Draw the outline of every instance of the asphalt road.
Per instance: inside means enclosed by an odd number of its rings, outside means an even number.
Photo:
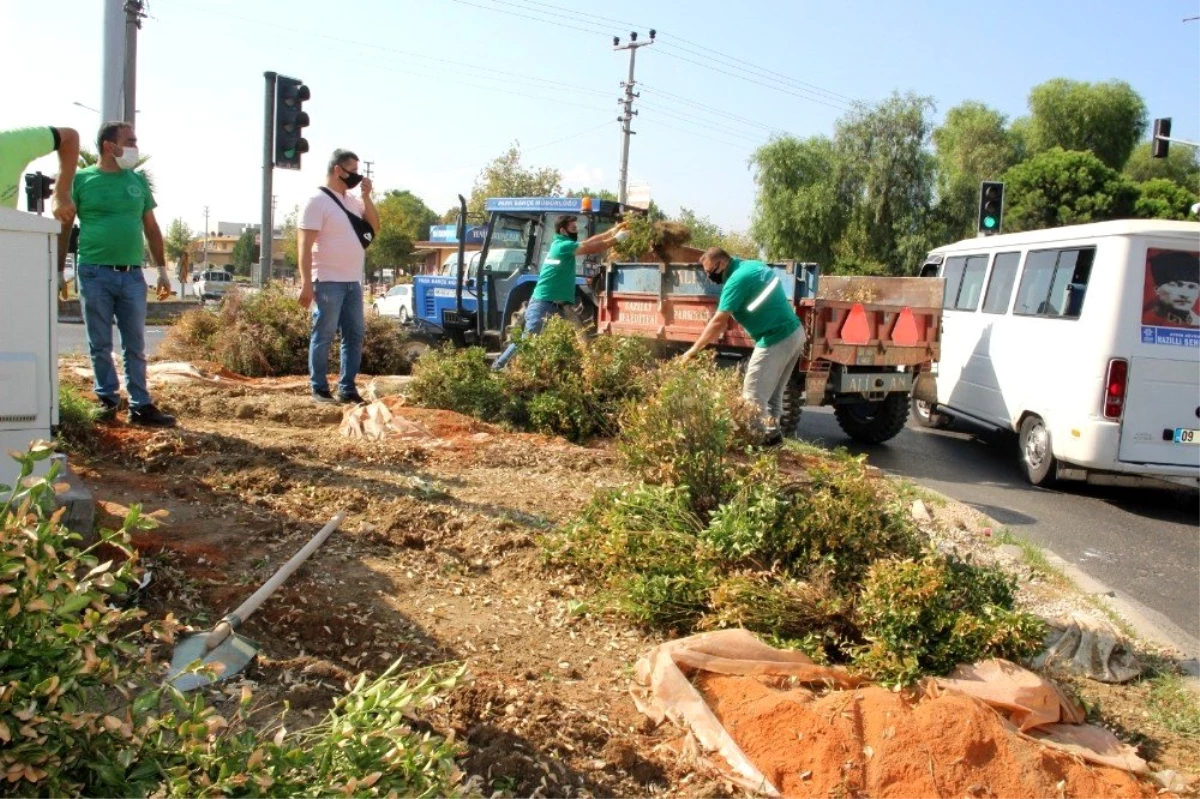
[[[83,323],[73,323],[59,322],[57,326],[58,346],[59,354],[88,355],[88,350],[85,329]],[[163,326],[147,326],[146,331],[146,343],[147,357],[155,357],[166,331],[170,328]],[[120,333],[114,326],[113,335],[114,349],[120,352]]]
[[[805,409],[798,429],[801,439],[830,446],[845,446],[854,453],[867,453],[871,464],[956,499],[995,519],[1014,533],[1051,552],[1111,590],[1120,601],[1127,603],[1190,657],[1200,657],[1200,500],[1196,491],[1114,488],[1066,482],[1053,489],[1035,488],[1026,482],[1018,467],[1016,438],[991,435],[977,429],[973,433],[958,421],[950,431],[929,430],[910,423],[895,440],[879,446],[856,446],[842,433],[829,409]]]

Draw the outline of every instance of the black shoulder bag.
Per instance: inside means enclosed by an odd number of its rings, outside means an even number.
[[[368,248],[374,239],[375,231],[366,220],[356,215],[344,206],[334,193],[326,187],[320,187],[321,191],[327,194],[343,211],[346,215],[360,243],[364,249]]]

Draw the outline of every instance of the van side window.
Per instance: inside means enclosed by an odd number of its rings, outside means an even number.
[[[1003,314],[1007,311],[1016,280],[1016,276],[1020,261],[1020,253],[1013,252],[996,254],[983,303],[983,312],[994,314]]]
[[[947,259],[943,274],[945,281],[943,304],[943,309],[976,310],[986,273],[988,259],[986,255],[952,257]]]
[[[966,257],[958,256],[947,259],[943,272],[944,283],[943,309],[954,309],[966,264]]]
[[[1094,248],[1080,249],[1052,250],[1031,252],[1027,259],[1018,294],[1014,314],[1061,318],[1079,318],[1095,253]]]
[[[973,311],[977,310],[987,270],[988,256],[984,255],[967,257],[957,298],[954,304],[955,309]]]

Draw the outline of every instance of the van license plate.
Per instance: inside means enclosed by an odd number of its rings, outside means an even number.
[[[1183,444],[1200,444],[1200,430],[1183,428],[1176,428],[1174,432],[1174,443]]]

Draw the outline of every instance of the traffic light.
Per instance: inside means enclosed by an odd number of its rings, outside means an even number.
[[[1160,118],[1154,120],[1152,144],[1152,158],[1167,158],[1170,141],[1159,137],[1166,137],[1169,139],[1171,132],[1171,118]]]
[[[28,211],[40,214],[44,211],[45,201],[52,196],[52,189],[55,179],[38,172],[25,175],[25,186]]]
[[[993,235],[999,233],[1001,229],[1003,205],[1004,183],[1000,182],[985,181],[981,183],[978,225],[978,232],[982,235]]]
[[[303,128],[309,125],[309,116],[302,109],[302,104],[310,98],[309,88],[297,79],[279,76],[276,83],[274,163],[277,167],[297,170],[301,168],[301,155],[309,150],[307,139],[303,138]]]

